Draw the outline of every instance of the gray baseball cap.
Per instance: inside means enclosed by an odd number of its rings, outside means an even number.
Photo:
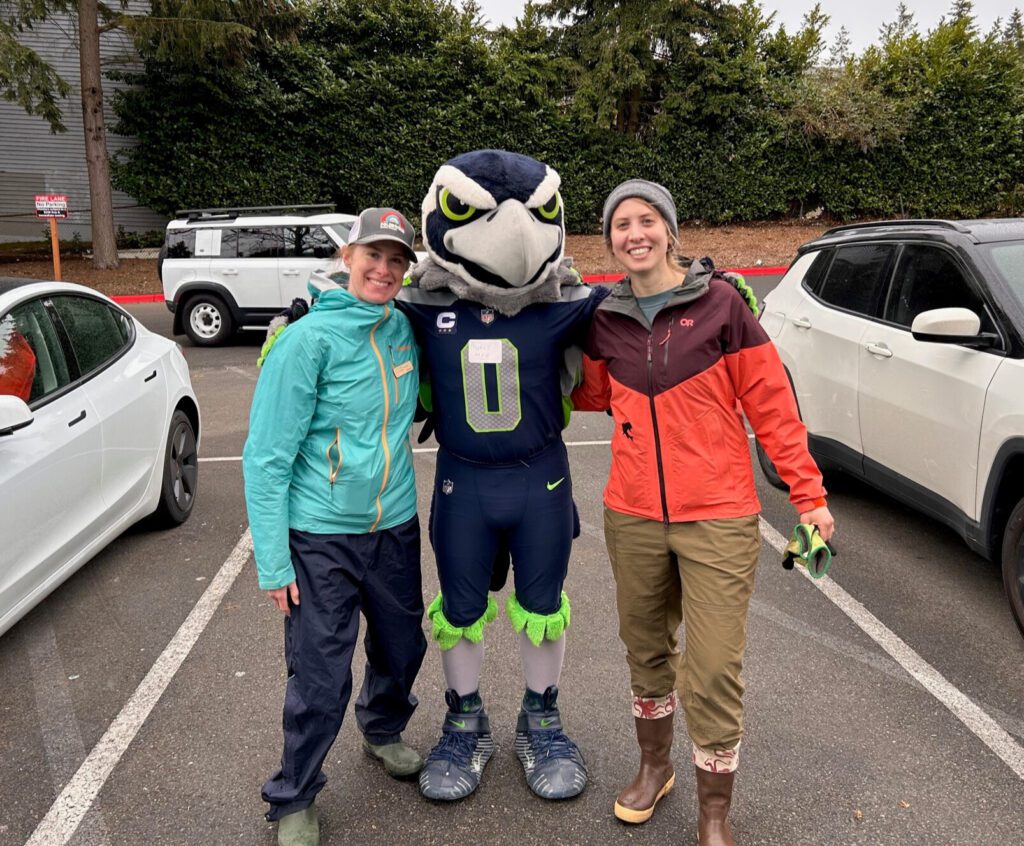
[[[369,208],[362,211],[350,231],[348,245],[367,244],[384,240],[393,241],[403,245],[410,260],[416,263],[417,257],[413,248],[415,237],[415,230],[403,214],[392,208]]]

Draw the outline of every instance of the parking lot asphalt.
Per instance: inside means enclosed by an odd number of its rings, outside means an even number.
[[[260,338],[219,349],[185,348],[203,414],[199,499],[190,522],[170,532],[131,531],[103,551],[0,640],[0,844],[274,844],[275,828],[263,820],[258,788],[280,756],[280,707],[285,679],[280,615],[259,590],[248,553],[240,462]],[[781,569],[777,534],[788,535],[795,518],[784,496],[755,475],[764,508],[765,537],[750,620],[746,668],[746,731],[732,817],[740,844],[935,844],[1020,843],[1024,822],[1024,647],[1006,607],[997,567],[972,554],[952,532],[849,479],[827,479],[840,549],[829,580],[845,593],[830,597],[801,575]],[[676,788],[646,825],[628,828],[612,817],[613,796],[635,773],[636,754],[623,649],[617,638],[613,586],[602,539],[601,491],[609,467],[609,418],[579,413],[566,433],[583,530],[573,549],[567,588],[573,607],[561,697],[564,722],[586,756],[591,782],[581,798],[548,804],[528,792],[512,744],[521,686],[516,639],[503,617],[488,629],[482,687],[498,747],[477,794],[455,805],[433,805],[420,798],[415,783],[395,782],[361,752],[353,721],[348,718],[325,767],[330,781],[318,800],[325,844],[695,843],[693,776],[681,718],[676,724]],[[423,753],[435,742],[444,710],[440,659],[431,647],[416,687],[421,703],[405,735]],[[416,453],[420,502],[428,503],[434,454]],[[150,327],[167,333],[170,319],[161,305],[130,307]],[[423,554],[425,599],[437,591],[430,547]]]

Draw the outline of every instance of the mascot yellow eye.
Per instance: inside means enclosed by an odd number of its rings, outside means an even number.
[[[544,204],[537,208],[539,213],[544,219],[550,220],[554,220],[557,216],[561,209],[561,203],[560,194],[556,191],[552,198]]]
[[[471,217],[476,211],[476,208],[463,202],[446,188],[441,188],[439,195],[439,205],[444,215],[449,219],[453,221],[464,221]]]

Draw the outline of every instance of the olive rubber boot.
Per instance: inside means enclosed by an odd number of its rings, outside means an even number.
[[[319,846],[320,842],[318,817],[315,806],[311,805],[304,809],[281,817],[278,823],[278,846]]]
[[[392,777],[398,779],[409,779],[417,775],[423,767],[423,758],[416,751],[399,740],[393,743],[380,745],[374,745],[364,738],[363,743],[363,748],[366,754],[382,763],[386,772]]]

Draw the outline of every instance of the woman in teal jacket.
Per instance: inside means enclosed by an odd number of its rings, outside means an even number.
[[[255,390],[243,460],[246,500],[260,585],[285,615],[285,650],[288,674],[284,706],[284,748],[280,769],[262,786],[270,820],[280,820],[278,838],[282,845],[319,843],[313,799],[327,781],[320,768],[340,728],[352,689],[351,667],[361,611],[367,622],[365,678],[354,709],[366,751],[396,777],[413,777],[423,765],[419,755],[401,742],[401,734],[418,702],[410,690],[425,653],[420,567],[420,537],[409,435],[418,390],[418,358],[410,324],[392,304],[414,255],[412,225],[393,208],[364,210],[340,255],[348,269],[339,286],[322,292],[308,315],[282,333],[266,359]]]

